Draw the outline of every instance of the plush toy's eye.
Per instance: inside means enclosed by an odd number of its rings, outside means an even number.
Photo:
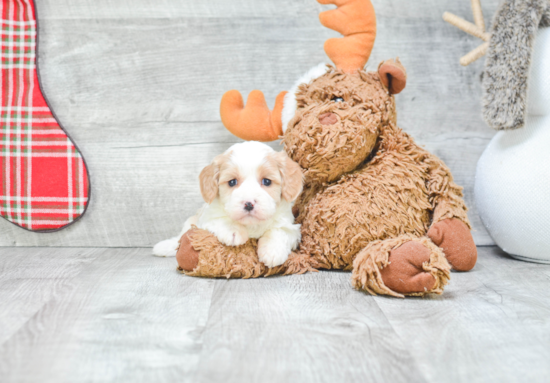
[[[237,185],[237,180],[235,179],[233,179],[228,182],[228,183],[230,187],[233,187]]]
[[[262,184],[265,186],[270,186],[272,182],[270,179],[265,178],[262,180]]]
[[[344,102],[344,99],[341,97],[333,97],[331,100],[331,101],[336,102]]]

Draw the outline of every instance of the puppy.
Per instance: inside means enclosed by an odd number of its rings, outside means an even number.
[[[291,206],[302,190],[303,180],[302,169],[283,152],[276,152],[265,144],[251,141],[233,145],[224,153],[214,158],[213,162],[202,170],[199,178],[201,193],[206,203],[197,213],[186,221],[179,236],[158,243],[153,250],[153,254],[159,256],[175,256],[179,240],[184,233],[191,229],[192,225],[207,230],[216,236],[221,243],[230,246],[238,246],[247,242],[250,237],[258,239],[258,259],[269,267],[281,265],[286,261],[292,250],[296,249],[301,239],[300,224],[295,224]]]

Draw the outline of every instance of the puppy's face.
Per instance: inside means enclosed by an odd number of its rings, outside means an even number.
[[[213,202],[215,198],[219,198],[227,214],[231,219],[244,225],[254,225],[271,218],[276,212],[281,200],[294,201],[302,191],[302,171],[298,164],[291,160],[284,152],[280,153],[275,152],[266,145],[255,142],[246,142],[232,146],[229,151],[216,157],[213,162],[202,171],[200,177],[201,192],[204,199],[207,203]]]

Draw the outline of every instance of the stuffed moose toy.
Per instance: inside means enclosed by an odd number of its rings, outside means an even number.
[[[239,278],[295,274],[322,269],[351,270],[353,287],[374,294],[385,294],[398,297],[442,292],[450,277],[450,270],[466,271],[473,268],[477,259],[477,251],[471,233],[461,188],[454,183],[450,171],[440,159],[418,146],[410,136],[397,127],[394,95],[406,87],[406,72],[398,59],[382,62],[376,72],[365,72],[364,67],[373,48],[376,32],[376,17],[370,0],[316,0],[322,4],[334,4],[338,8],[320,13],[320,21],[324,26],[340,32],[344,37],[329,39],[325,44],[325,51],[336,66],[324,65],[313,68],[288,92],[279,93],[273,112],[268,109],[261,91],[252,91],[245,108],[239,91],[229,91],[223,96],[220,109],[222,121],[229,131],[244,140],[273,141],[281,137],[288,156],[300,165],[304,174],[304,189],[293,208],[297,223],[301,224],[302,239],[299,247],[282,266],[269,268],[259,261],[256,253],[257,241],[252,239],[242,246],[232,247],[220,244],[215,236],[204,230],[192,229],[181,237],[177,257],[180,271],[191,276]]]

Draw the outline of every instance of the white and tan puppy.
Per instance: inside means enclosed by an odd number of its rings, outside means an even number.
[[[247,242],[250,237],[258,239],[258,259],[269,267],[281,265],[286,261],[292,250],[296,249],[301,239],[300,224],[295,224],[291,206],[302,190],[303,178],[301,168],[283,152],[276,152],[267,145],[252,141],[233,145],[224,153],[214,158],[213,162],[202,170],[200,177],[201,194],[206,202],[200,210],[186,221],[179,236],[158,243],[153,250],[153,254],[159,256],[175,256],[179,238],[194,225],[201,229],[207,230],[216,236],[221,243],[230,246],[238,246]]]

